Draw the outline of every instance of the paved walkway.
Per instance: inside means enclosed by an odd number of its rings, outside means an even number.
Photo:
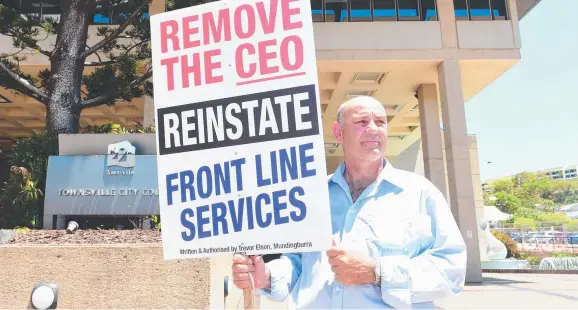
[[[479,285],[467,285],[463,293],[457,296],[437,301],[435,304],[438,309],[574,309],[578,310],[578,274],[569,275],[559,274],[555,275],[545,274],[484,273],[484,283]],[[223,279],[225,275],[229,275],[231,261],[230,258],[222,257],[217,259],[213,259],[211,263],[211,309],[223,309]],[[229,293],[226,303],[226,309],[243,309],[242,292],[234,287],[231,281]],[[287,309],[287,303],[277,303],[269,301],[265,298],[261,298],[257,300],[260,309]]]
[[[484,275],[484,283],[480,285],[468,285],[463,293],[457,296],[436,302],[437,307],[445,309],[578,309],[578,275],[522,274],[489,273]]]

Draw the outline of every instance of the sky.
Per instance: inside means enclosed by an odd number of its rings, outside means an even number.
[[[477,135],[480,176],[482,181],[526,171],[530,172],[568,165],[578,165],[578,19],[575,14],[578,10],[578,0],[543,0],[520,21],[521,43],[521,61],[466,103],[466,113],[468,134]]]

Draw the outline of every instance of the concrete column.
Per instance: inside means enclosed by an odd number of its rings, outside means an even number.
[[[467,246],[468,260],[466,282],[482,282],[482,276],[475,207],[475,202],[469,154],[469,141],[467,133],[464,102],[462,88],[460,65],[458,60],[444,60],[438,68],[444,135],[444,140],[448,178],[448,189],[452,211]]]
[[[458,48],[458,42],[456,20],[453,0],[437,0],[437,9],[441,32],[442,38],[442,44],[444,48]]]
[[[477,147],[477,140],[475,136],[469,136],[469,150],[474,194],[476,214],[476,220],[479,225],[479,219],[484,217],[484,211],[483,192],[481,186],[481,180],[480,175],[478,154]],[[486,252],[487,240],[485,234],[480,231],[479,234],[480,258],[481,261],[484,261],[488,259]]]
[[[519,24],[519,19],[517,5],[516,1],[507,1],[507,5],[508,13],[509,14],[508,18],[511,23],[514,37],[514,40],[515,48],[521,48],[521,38]]]
[[[155,117],[154,100],[152,97],[146,96],[144,102],[144,124],[142,124],[146,127],[155,125]]]
[[[166,0],[153,0],[150,5],[149,8],[149,15],[165,12],[166,4]]]
[[[439,113],[437,101],[437,89],[435,84],[424,84],[419,87],[417,92],[418,96],[421,134],[422,138],[422,144],[424,168],[425,177],[429,179],[444,195],[447,199],[445,168],[440,127]]]
[[[155,119],[154,98],[146,96],[144,104],[144,118],[143,125],[146,127],[155,125]],[[166,0],[153,0],[149,7],[149,16],[156,14],[165,12],[166,4]],[[152,78],[148,80],[152,82]]]

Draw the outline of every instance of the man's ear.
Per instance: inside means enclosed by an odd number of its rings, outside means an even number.
[[[343,143],[343,133],[341,125],[337,122],[336,121],[333,125],[332,130],[333,128],[333,133],[336,139],[336,142],[341,143],[339,144]]]

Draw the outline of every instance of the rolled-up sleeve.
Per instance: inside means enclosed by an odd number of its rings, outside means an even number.
[[[270,283],[271,281],[271,289],[260,289],[258,292],[262,295],[273,301],[279,302],[283,302],[292,291],[300,276],[301,272],[301,254],[284,254],[279,258],[271,261],[266,264],[269,269],[271,276]]]
[[[433,241],[430,246],[421,250],[420,254],[412,258],[405,255],[386,256],[380,258],[381,266],[381,292],[383,301],[393,307],[399,309],[412,308],[412,303],[432,302],[438,299],[460,293],[464,288],[467,260],[467,253],[465,243],[448,205],[442,194],[433,185],[424,191],[423,195],[425,206],[432,223],[431,228]]]

